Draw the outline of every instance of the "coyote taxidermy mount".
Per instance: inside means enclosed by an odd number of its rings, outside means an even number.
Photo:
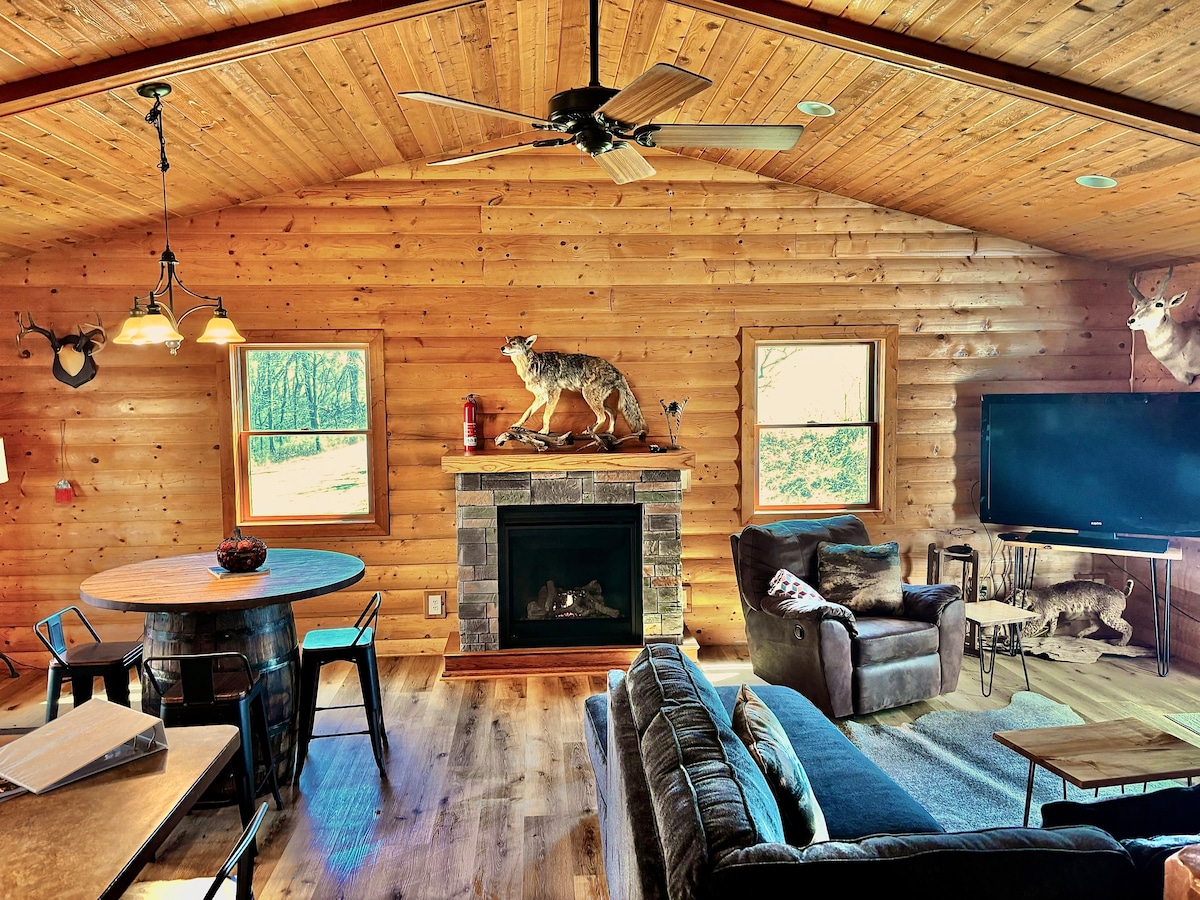
[[[512,428],[521,428],[539,408],[545,406],[541,433],[550,433],[550,422],[563,389],[579,392],[596,417],[596,421],[585,431],[596,434],[608,422],[607,432],[611,434],[615,428],[616,412],[605,403],[613,391],[619,392],[619,409],[630,429],[640,439],[644,439],[647,429],[638,404],[624,376],[611,363],[598,357],[578,353],[538,352],[531,349],[537,338],[536,334],[525,337],[520,335],[507,338],[500,351],[512,360],[527,389],[534,395],[534,400]]]

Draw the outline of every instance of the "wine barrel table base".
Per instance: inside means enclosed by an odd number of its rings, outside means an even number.
[[[276,761],[276,776],[281,785],[290,782],[293,774],[296,742],[296,707],[299,685],[299,653],[294,618],[290,604],[285,603],[240,610],[214,613],[156,612],[147,614],[143,657],[234,651],[245,655],[255,676],[265,681],[271,754]],[[142,710],[153,715],[159,715],[159,696],[150,679],[142,674]],[[167,688],[179,681],[177,667],[162,663],[154,666],[154,676]],[[232,799],[232,785],[220,783],[215,793]],[[266,773],[265,767],[256,769],[254,784],[263,784]]]
[[[215,579],[208,569],[217,563],[212,552],[149,560],[115,568],[89,577],[80,585],[80,599],[96,607],[146,613],[145,656],[230,651],[246,654],[253,672],[266,681],[269,729],[278,780],[283,784],[292,780],[296,734],[296,708],[299,685],[299,649],[291,603],[328,594],[357,583],[364,577],[364,563],[356,557],[336,552],[290,548],[270,548],[261,574]],[[158,697],[143,676],[143,710],[158,715]],[[164,684],[175,684],[178,673],[163,672]],[[256,783],[260,783],[265,770],[257,774]]]

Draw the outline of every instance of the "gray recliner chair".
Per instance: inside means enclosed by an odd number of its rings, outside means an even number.
[[[965,632],[965,605],[957,585],[903,585],[903,615],[898,618],[850,616],[840,604],[791,600],[767,595],[768,584],[778,569],[785,568],[817,589],[817,546],[822,542],[866,545],[871,543],[865,525],[855,516],[846,515],[823,519],[793,520],[749,526],[731,537],[734,564],[754,673],[769,683],[787,685],[803,694],[828,716],[836,718],[869,713],[913,703],[955,690],[961,670]]]

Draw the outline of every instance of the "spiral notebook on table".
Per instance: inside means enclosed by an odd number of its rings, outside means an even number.
[[[89,776],[166,749],[168,744],[162,719],[98,698],[93,699],[0,748],[0,801],[27,792],[40,794]]]

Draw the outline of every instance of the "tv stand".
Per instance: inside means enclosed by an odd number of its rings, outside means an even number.
[[[1170,668],[1170,626],[1172,562],[1182,558],[1182,549],[1165,539],[1112,537],[1074,533],[1039,531],[1025,532],[1005,532],[998,535],[999,539],[1014,546],[1015,589],[1031,588],[1037,550],[1059,550],[1148,559],[1150,566],[1152,602],[1157,670],[1159,676],[1167,676]],[[1165,579],[1162,592],[1163,602],[1160,616],[1158,577],[1158,563],[1160,559],[1165,561]],[[1031,551],[1030,565],[1026,568],[1025,557],[1026,547]]]

